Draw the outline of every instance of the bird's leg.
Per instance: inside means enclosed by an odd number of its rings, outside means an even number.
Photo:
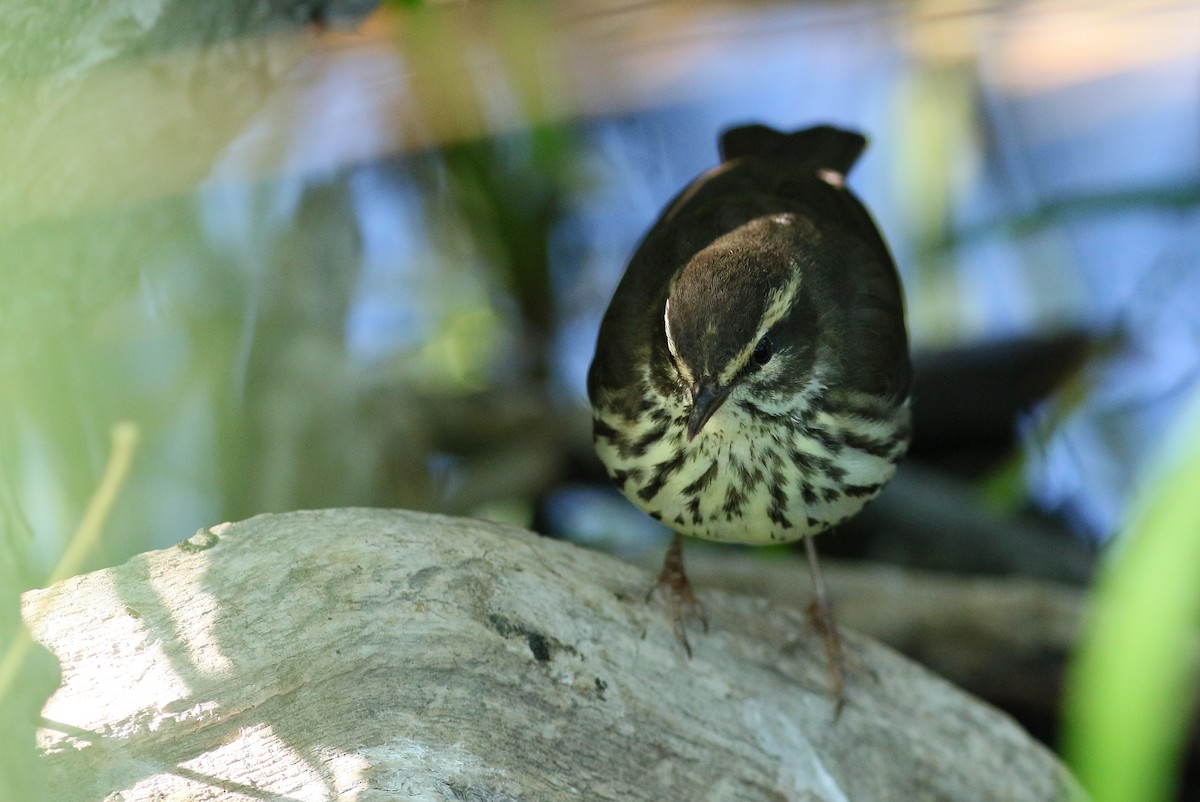
[[[837,630],[827,599],[823,579],[820,571],[813,536],[804,537],[807,557],[814,590],[814,597],[807,610],[810,620],[823,641],[835,704],[835,719],[839,716],[845,702],[845,668],[847,660],[841,637]]]
[[[676,533],[664,559],[663,565],[656,583],[647,595],[647,601],[660,587],[667,592],[673,627],[689,658],[693,655],[684,627],[688,619],[696,619],[700,621],[704,631],[708,632],[708,621],[703,607],[695,595],[684,569],[682,550],[682,536]]]

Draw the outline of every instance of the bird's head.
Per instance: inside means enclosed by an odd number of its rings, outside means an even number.
[[[811,260],[813,227],[788,213],[755,218],[714,240],[688,260],[671,287],[664,314],[665,335],[673,366],[691,404],[686,434],[690,442],[728,399],[763,400],[794,393],[810,378],[814,353],[815,311],[805,285],[807,259]]]

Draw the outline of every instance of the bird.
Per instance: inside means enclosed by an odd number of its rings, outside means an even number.
[[[682,537],[755,545],[804,542],[815,596],[806,611],[822,638],[838,711],[844,699],[844,651],[829,606],[813,538],[855,516],[891,479],[911,440],[911,373],[903,291],[893,258],[871,215],[846,185],[846,177],[867,145],[863,135],[824,124],[787,133],[757,123],[732,127],[719,135],[719,164],[685,186],[668,204],[637,247],[602,318],[587,379],[596,453],[613,483],[638,507],[675,533],[654,588],[667,592],[674,630],[690,658],[687,623],[698,620],[707,632],[707,617],[687,578],[682,555]]]

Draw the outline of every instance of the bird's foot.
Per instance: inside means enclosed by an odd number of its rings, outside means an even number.
[[[836,626],[827,598],[812,537],[804,540],[814,588],[814,596],[806,611],[811,625],[820,637],[823,643],[834,702],[834,721],[838,719],[845,705],[845,682],[848,668],[873,676],[871,669],[856,655],[845,647],[845,643]]]
[[[693,657],[686,630],[687,622],[699,621],[704,632],[708,632],[708,620],[703,606],[697,598],[684,570],[682,558],[682,538],[677,533],[665,557],[662,569],[656,582],[647,595],[647,602],[659,589],[666,592],[673,628],[688,657]]]
[[[845,703],[845,679],[849,653],[839,632],[830,610],[823,600],[815,597],[806,609],[810,623],[822,640],[831,684],[831,691],[835,704],[834,715],[835,721],[840,715]]]

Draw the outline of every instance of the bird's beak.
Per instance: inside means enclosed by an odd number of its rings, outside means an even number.
[[[730,388],[720,386],[715,382],[710,380],[701,382],[691,387],[692,407],[687,426],[687,439],[690,443],[696,435],[727,398]]]

